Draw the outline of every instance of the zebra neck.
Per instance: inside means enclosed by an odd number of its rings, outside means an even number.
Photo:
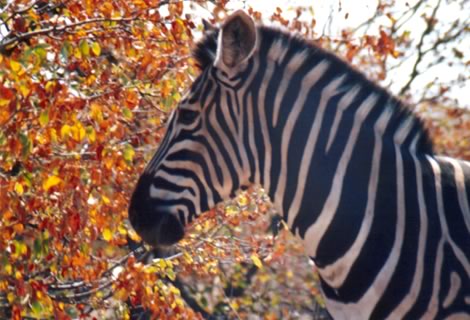
[[[397,170],[396,154],[403,154],[402,149],[416,149],[420,142],[422,130],[419,121],[411,114],[401,111],[396,101],[383,91],[377,91],[375,87],[340,68],[336,68],[329,60],[313,61],[308,69],[300,60],[312,58],[296,54],[289,62],[282,64],[259,60],[252,68],[257,71],[246,94],[248,101],[244,122],[248,128],[245,142],[248,158],[252,160],[252,181],[261,184],[270,196],[276,208],[282,215],[294,233],[308,243],[308,255],[319,258],[321,252],[330,252],[321,257],[327,264],[336,258],[335,252],[348,250],[347,245],[352,243],[362,226],[365,216],[369,217],[365,224],[370,223],[375,212],[374,196],[380,184],[381,192],[387,192],[387,187],[395,193],[396,183],[387,184],[378,178],[384,172]],[[320,246],[323,241],[333,242],[340,247]],[[339,233],[344,240],[327,241]]]

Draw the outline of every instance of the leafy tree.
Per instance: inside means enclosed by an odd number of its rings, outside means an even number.
[[[267,319],[297,317],[304,314],[321,316],[321,302],[312,266],[299,245],[277,218],[271,218],[272,209],[264,192],[255,187],[204,215],[191,229],[185,240],[171,252],[154,252],[142,246],[127,222],[127,205],[134,184],[162,137],[165,120],[197,72],[190,59],[190,48],[201,29],[200,15],[209,16],[214,24],[239,3],[226,1],[88,0],[0,1],[0,252],[0,318],[69,318],[81,317],[136,318],[143,316],[158,318],[201,318],[213,316],[244,319],[251,314],[261,314]],[[450,6],[465,9],[466,1],[428,3],[420,0],[400,10],[393,0],[379,1],[374,15],[360,26],[334,34],[316,24],[314,12],[310,7],[275,8],[272,14],[260,13],[245,4],[249,13],[257,20],[269,21],[297,31],[340,54],[410,102],[426,117],[438,149],[454,156],[470,159],[470,113],[452,98],[452,87],[467,84],[469,77],[468,54],[461,45],[468,37],[468,18],[449,22],[442,18],[442,11]],[[451,64],[459,70],[446,84],[435,78],[418,91],[415,86],[424,70],[443,63]],[[394,70],[408,71],[408,80],[398,85],[392,82]],[[419,32],[410,27],[410,21],[419,21],[425,26]],[[348,14],[336,8],[333,13],[346,19]]]

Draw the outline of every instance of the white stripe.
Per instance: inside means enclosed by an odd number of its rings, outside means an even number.
[[[281,166],[279,175],[280,175],[274,198],[274,202],[279,212],[282,212],[284,195],[287,181],[288,167],[288,149],[294,127],[305,105],[308,93],[324,74],[329,66],[329,61],[322,61],[311,70],[307,74],[303,79],[301,87],[296,100],[292,108],[289,113],[287,121],[282,133],[281,148]]]
[[[273,111],[273,126],[276,127],[278,122],[281,104],[282,100],[285,96],[286,91],[289,85],[292,80],[293,76],[297,74],[302,65],[305,60],[309,55],[307,51],[303,51],[298,53],[293,57],[292,57],[287,65],[284,69],[281,77],[282,79],[279,87],[276,94]]]
[[[438,295],[440,290],[441,278],[442,266],[443,262],[444,250],[445,239],[442,235],[437,247],[436,259],[434,267],[433,288],[432,295],[425,313],[420,319],[434,319],[437,313],[439,308],[439,304]]]
[[[335,116],[330,132],[328,139],[325,153],[328,153],[331,146],[337,133],[338,127],[344,111],[351,105],[356,97],[360,90],[360,86],[355,86],[349,90],[346,94],[344,94],[338,103],[337,112],[336,110]]]
[[[158,177],[170,181],[176,185],[181,186],[187,188],[182,191],[178,192],[171,192],[165,189],[158,188],[153,184],[151,184],[150,189],[150,197],[165,200],[177,200],[182,198],[189,199],[193,204],[194,202],[196,212],[201,212],[200,203],[200,193],[198,188],[193,179],[183,178],[180,176],[171,175],[163,170],[159,170],[156,177]],[[192,195],[189,189],[194,191],[195,195]],[[170,211],[174,212],[173,209]]]
[[[280,64],[282,63],[289,48],[289,46],[285,46],[283,43],[283,39],[279,39],[272,45],[272,49],[269,51],[268,55],[268,59],[275,63]]]
[[[454,168],[455,184],[456,182],[458,197],[459,205],[460,205],[467,230],[470,234],[470,208],[469,203],[467,198],[465,180],[464,172],[461,165],[465,165],[464,163],[456,160],[452,158],[445,157],[444,159],[451,163]]]
[[[451,237],[446,220],[445,213],[444,201],[442,189],[441,170],[439,163],[432,157],[427,155],[426,157],[431,165],[435,176],[436,184],[436,194],[437,200],[438,214],[442,232],[445,239],[451,247],[455,255],[462,265],[466,272],[468,277],[470,277],[470,265],[468,259],[462,251],[462,249],[457,246]]]
[[[200,135],[204,137],[212,150],[214,151],[215,157],[217,159],[211,159],[209,163],[217,162],[221,168],[222,174],[221,186],[216,188],[217,191],[220,195],[223,198],[228,196],[233,187],[233,182],[229,174],[229,171],[226,163],[221,153],[217,151],[220,149],[215,142],[212,136],[209,132],[207,128],[208,126],[206,122],[203,122],[203,129],[196,136]],[[215,124],[216,125],[213,129],[220,134],[221,130],[219,126],[216,117],[216,109],[218,106],[214,104],[210,113],[205,121],[211,124]],[[224,145],[230,145],[230,143],[227,143],[227,139],[224,134],[224,137],[221,137]],[[212,92],[207,96],[211,97],[213,96],[217,86],[214,86]],[[232,160],[234,155],[233,147],[232,149],[231,155],[229,150],[227,150]]]
[[[263,175],[264,181],[263,186],[266,190],[270,191],[270,175],[272,160],[272,146],[269,137],[268,127],[266,113],[266,107],[265,103],[266,95],[267,88],[271,81],[273,73],[275,69],[275,65],[273,61],[268,61],[266,68],[267,68],[259,91],[257,107],[258,107],[259,119],[264,146],[264,171]],[[272,47],[268,54],[272,54],[276,49],[276,47]]]
[[[397,218],[395,239],[390,253],[382,268],[367,291],[358,302],[352,303],[342,303],[334,301],[327,301],[327,306],[334,308],[338,308],[338,315],[342,315],[344,319],[350,319],[355,318],[350,315],[359,315],[359,318],[364,319],[369,318],[378,301],[383,295],[392,277],[400,256],[400,253],[403,243],[405,228],[405,218],[406,214],[404,180],[404,174],[403,161],[400,150],[400,145],[403,143],[413,127],[414,118],[408,118],[398,130],[394,136],[396,158],[397,198]],[[336,316],[335,309],[332,309],[332,316],[336,319],[341,318]],[[333,192],[340,189],[332,188]],[[348,316],[344,317],[347,313]]]
[[[304,240],[309,256],[315,257],[317,252],[319,241],[325,234],[335,214],[339,204],[343,187],[342,188],[347,168],[351,158],[355,146],[364,120],[379,98],[374,94],[370,94],[362,103],[356,112],[354,118],[354,123],[345,148],[342,154],[337,167],[330,192],[317,219],[307,230]],[[297,215],[299,210],[302,193],[297,192],[289,211],[288,220],[289,227],[292,223]]]
[[[221,100],[221,105],[214,105],[211,110],[209,116],[209,122],[211,125],[213,130],[215,130],[216,134],[220,139],[231,160],[237,174],[240,174],[241,170],[241,165],[238,161],[234,147],[226,134],[220,125],[220,121],[217,117],[217,108],[221,107],[226,110],[222,110],[224,117],[230,119],[230,115],[227,114],[228,112],[227,108],[223,108]],[[220,154],[219,149],[212,137],[208,134],[204,136],[208,139],[212,140],[214,148],[216,154]],[[227,174],[227,178],[224,177],[224,185],[227,181],[225,180],[231,180],[229,173],[228,167],[226,166],[226,162],[222,160],[223,162],[224,170]],[[223,88],[220,93],[223,97]],[[230,185],[233,185],[232,181],[230,181]],[[219,159],[223,159],[222,155]],[[232,187],[229,189],[232,190]]]
[[[339,87],[346,77],[343,75],[333,80],[322,90],[314,121],[310,130],[307,140],[307,144],[302,157],[300,168],[298,175],[298,181],[293,200],[289,208],[288,215],[288,225],[291,226],[300,208],[304,195],[305,187],[311,166],[311,163],[322,124],[326,108],[331,98],[336,95]]]
[[[249,128],[248,126],[249,147],[252,155],[254,159],[255,166],[254,171],[254,183],[258,185],[260,184],[260,178],[259,159],[258,150],[256,146],[255,139],[254,127],[253,110],[254,106],[253,105],[253,98],[251,92],[250,92],[247,99],[248,122]]]
[[[250,74],[245,81],[244,85],[237,92],[238,98],[238,102],[241,104],[240,109],[240,119],[239,123],[240,127],[240,131],[238,133],[238,137],[239,149],[241,150],[242,160],[243,174],[242,181],[248,182],[248,177],[251,172],[258,172],[258,178],[259,176],[259,170],[251,167],[250,163],[248,160],[248,154],[247,156],[248,148],[252,148],[251,141],[254,137],[253,124],[254,126],[253,117],[253,105],[251,100],[252,98],[251,96],[247,96],[247,102],[244,106],[243,100],[245,96],[247,91],[251,88],[252,82],[254,78],[258,73],[259,65],[259,59],[254,58],[253,64],[253,68]],[[253,157],[255,157],[254,161],[256,166],[258,166],[258,159],[255,155],[253,149],[251,149],[251,153]],[[249,141],[247,146],[243,140],[245,133],[246,129]],[[244,127],[244,112],[247,112],[247,128]],[[257,183],[259,184],[259,179]]]
[[[410,153],[413,158],[416,170],[417,188],[420,224],[418,245],[416,266],[410,290],[400,303],[389,316],[388,319],[402,319],[406,314],[415,304],[421,289],[424,271],[424,264],[426,244],[428,229],[428,218],[426,204],[424,194],[424,187],[422,165],[416,154],[416,149],[417,143],[421,135],[417,135],[414,139],[411,145]],[[414,213],[410,213],[412,216]]]
[[[460,277],[456,272],[452,271],[450,275],[450,285],[449,290],[442,304],[443,308],[447,308],[452,305],[452,304],[455,300],[461,287],[461,281]]]
[[[211,179],[210,183],[213,185],[216,190],[222,189],[222,182],[218,178],[217,174],[215,170],[215,165],[211,165],[209,164],[214,163],[215,159],[211,159],[205,145],[197,141],[190,141],[186,140],[181,142],[173,144],[171,149],[168,151],[168,155],[176,153],[180,151],[190,150],[191,151],[199,154],[203,157],[209,171],[210,179]],[[169,164],[164,164],[167,165]]]
[[[367,203],[363,220],[359,231],[354,242],[345,254],[332,264],[324,268],[319,270],[322,277],[331,287],[338,288],[342,286],[353,265],[360,253],[369,234],[374,216],[374,211],[376,203],[376,197],[380,172],[380,168],[382,152],[383,139],[383,135],[394,111],[388,106],[382,114],[374,126],[374,135],[375,143],[373,151],[371,174],[369,179]]]
[[[229,129],[229,133],[235,142],[236,143],[236,147],[238,150],[237,135],[236,128],[231,116],[229,108],[228,101],[230,98],[230,92],[222,87],[221,88],[221,98],[225,97],[225,105],[223,105],[224,101],[221,101],[222,113],[223,114]],[[238,176],[241,176],[242,172],[243,172],[242,165],[238,160],[235,150],[230,142],[228,135],[219,127],[218,127],[223,134],[219,133],[219,135],[224,141],[224,146],[228,147],[231,150],[228,150],[232,157],[233,153],[233,163]],[[216,111],[214,107],[213,112],[215,115]],[[232,108],[236,107],[232,103]],[[236,114],[235,110],[233,110],[233,113]],[[217,127],[219,122],[217,121]]]
[[[186,169],[195,172],[198,177],[200,182],[203,186],[206,191],[207,195],[207,201],[209,207],[213,207],[215,204],[213,195],[212,190],[208,185],[204,175],[204,172],[202,166],[196,162],[191,161],[169,161],[164,165],[170,169]],[[198,211],[197,214],[202,213]],[[207,167],[213,167],[212,165]],[[193,179],[195,178],[190,178]]]

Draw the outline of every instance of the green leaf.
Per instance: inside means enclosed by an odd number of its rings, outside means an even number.
[[[65,42],[64,42],[62,47],[61,50],[61,55],[63,59],[63,60],[67,61],[73,51],[73,48],[69,41],[68,43],[67,41]]]
[[[24,157],[28,156],[32,149],[32,143],[28,136],[26,134],[22,133],[20,133],[19,136],[20,141],[22,145],[22,153],[23,157]]]
[[[3,131],[1,131],[0,134],[0,146],[1,146],[5,145],[7,141],[6,138],[6,137]]]
[[[40,240],[36,238],[34,241],[33,248],[33,252],[36,257],[41,257],[42,253],[42,249],[41,242]]]
[[[47,55],[47,51],[45,46],[41,46],[37,45],[33,50],[34,53],[42,60],[46,59]]]
[[[32,302],[31,307],[33,314],[33,315],[38,316],[42,315],[43,310],[44,310],[42,305],[38,300],[34,300],[36,301]]]
[[[131,110],[127,108],[123,108],[122,111],[123,116],[128,120],[131,120],[133,118],[133,114]]]

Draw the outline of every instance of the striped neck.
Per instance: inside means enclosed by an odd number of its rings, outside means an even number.
[[[377,187],[381,169],[397,170],[396,156],[402,149],[410,153],[432,153],[428,139],[420,121],[397,100],[335,56],[298,39],[275,30],[263,27],[258,49],[243,78],[246,84],[239,94],[244,110],[243,122],[246,128],[243,139],[251,170],[251,181],[263,186],[294,233],[302,238],[310,241],[308,254],[313,257],[318,255],[321,240],[326,237],[334,216],[342,216],[344,223],[354,226],[341,231],[352,233],[345,239],[353,238],[360,228],[359,222],[364,216],[365,208],[358,208],[359,204],[370,205],[369,211],[373,212],[373,201],[353,199],[357,187],[364,190],[361,194],[372,199],[374,188],[367,190],[370,182]],[[351,209],[339,200],[347,193],[351,194]]]

